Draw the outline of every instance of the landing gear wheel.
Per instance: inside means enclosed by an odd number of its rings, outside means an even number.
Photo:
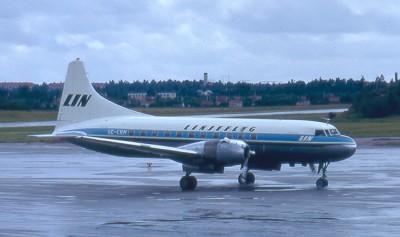
[[[180,186],[183,191],[190,190],[194,190],[197,186],[197,180],[195,176],[183,176],[180,181]]]
[[[316,182],[316,185],[318,189],[322,189],[328,186],[328,180],[325,178],[321,178],[323,177],[319,178]]]
[[[316,181],[316,185],[318,189],[322,189],[328,186],[328,182],[326,172],[327,174],[327,169],[330,163],[331,162],[326,162],[324,163],[320,163],[318,169],[318,175],[322,170],[322,177],[320,178]]]
[[[255,180],[255,175],[253,173],[249,172],[248,171],[246,178],[243,178],[243,174],[241,173],[238,178],[238,180],[239,184],[243,185],[244,184],[254,184]]]
[[[327,187],[328,185],[328,181],[325,177],[325,179],[323,179],[324,187]]]

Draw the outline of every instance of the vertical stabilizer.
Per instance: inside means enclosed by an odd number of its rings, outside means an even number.
[[[88,120],[97,118],[128,115],[135,116],[151,116],[125,108],[105,99],[96,92],[89,81],[82,61],[79,58],[69,64],[60,104],[56,127],[56,130],[61,127]]]

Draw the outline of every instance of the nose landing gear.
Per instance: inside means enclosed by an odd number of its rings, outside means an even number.
[[[326,174],[327,172],[327,167],[329,166],[330,162],[328,162],[322,163],[322,161],[319,165],[318,170],[318,175],[322,170],[322,177],[319,178],[316,182],[316,186],[318,189],[322,189],[328,186],[328,182]]]

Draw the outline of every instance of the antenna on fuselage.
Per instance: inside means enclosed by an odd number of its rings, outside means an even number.
[[[329,118],[319,117],[327,122],[326,123],[326,124],[330,124],[331,119]]]

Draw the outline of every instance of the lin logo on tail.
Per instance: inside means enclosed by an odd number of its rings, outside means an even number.
[[[63,104],[63,106],[80,107],[85,107],[92,96],[93,95],[77,94],[68,94],[68,95],[66,99]]]

